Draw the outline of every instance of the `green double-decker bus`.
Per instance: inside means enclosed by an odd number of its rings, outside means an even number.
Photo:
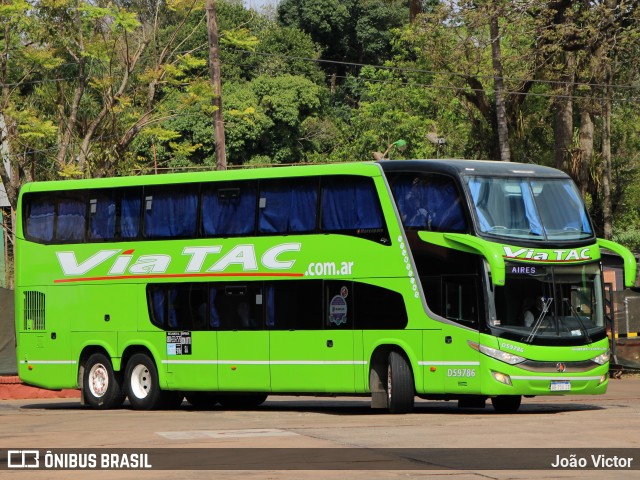
[[[99,409],[120,406],[126,397],[135,409],[170,408],[186,399],[194,405],[257,406],[270,394],[370,395],[372,407],[399,413],[412,411],[415,397],[458,400],[462,406],[484,406],[489,397],[497,412],[517,411],[523,396],[605,393],[608,382],[609,355],[601,265],[601,247],[623,256],[625,284],[633,285],[636,267],[632,253],[615,243],[597,239],[580,195],[570,178],[560,171],[535,165],[461,160],[413,160],[205,172],[26,184],[19,197],[16,254],[16,330],[19,376],[25,383],[50,389],[81,388],[83,402]]]

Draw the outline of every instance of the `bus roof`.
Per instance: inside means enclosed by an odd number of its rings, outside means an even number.
[[[304,176],[351,174],[373,176],[380,175],[380,166],[385,172],[402,171],[415,171],[439,173],[447,173],[454,176],[477,175],[536,177],[553,178],[571,178],[559,170],[539,165],[496,161],[449,159],[422,159],[420,160],[385,160],[378,162],[351,162],[328,164],[237,169],[222,171],[204,171],[155,175],[147,175],[74,180],[34,182],[25,184],[21,190],[21,194],[29,192],[69,190],[167,184],[278,178]]]
[[[171,173],[156,175],[147,175],[71,180],[34,182],[25,184],[21,190],[21,194],[29,192],[71,190],[118,187],[172,184],[261,179],[295,177],[301,176],[342,175],[353,175],[378,176],[382,175],[380,168],[375,162],[346,162],[342,163],[296,166],[235,169],[223,171],[204,171],[181,173]]]
[[[571,178],[565,173],[556,169],[539,165],[509,162],[480,160],[440,159],[430,160],[384,160],[379,162],[385,172],[406,171],[414,171],[438,173],[446,173],[456,176],[478,175],[493,176],[560,178]]]

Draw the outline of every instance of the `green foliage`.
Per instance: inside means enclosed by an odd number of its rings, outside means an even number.
[[[447,157],[489,158],[496,148],[495,98],[489,18],[498,16],[512,160],[552,165],[554,161],[554,114],[567,70],[566,52],[574,54],[575,68],[570,72],[579,84],[573,89],[575,150],[579,150],[578,126],[581,111],[589,111],[595,122],[594,154],[586,197],[599,226],[602,222],[601,158],[603,65],[611,66],[614,83],[636,85],[638,78],[637,59],[640,54],[638,7],[628,2],[611,11],[605,2],[453,2],[423,1],[423,13],[411,25],[405,0],[281,0],[276,21],[244,7],[240,0],[217,1],[223,84],[222,100],[228,158],[231,166],[373,160],[373,152],[386,152],[391,159]],[[209,77],[207,35],[203,0],[169,0],[165,2],[90,2],[86,0],[14,0],[0,5],[0,55],[6,68],[0,69],[2,91],[0,111],[6,120],[10,159],[24,175],[34,171],[36,179],[124,174],[167,168],[215,168],[212,93]],[[612,127],[614,230],[622,243],[640,248],[640,116],[635,89],[614,89]],[[58,158],[66,127],[71,127],[68,149]],[[400,138],[406,146],[390,146]]]
[[[623,245],[628,248],[633,252],[640,253],[640,229],[636,222],[636,226],[630,226],[625,228],[617,229],[613,236],[613,241],[617,242]]]
[[[391,50],[391,41],[393,37],[393,29],[398,28],[407,23],[409,14],[406,2],[375,0],[284,0],[278,4],[278,16],[282,24],[299,29],[309,34],[315,43],[320,45],[323,51],[322,58],[350,62],[379,64],[385,61]],[[348,70],[343,66],[327,64],[324,68],[330,73],[343,73]]]

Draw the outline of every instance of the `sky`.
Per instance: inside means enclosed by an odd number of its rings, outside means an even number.
[[[258,10],[264,6],[269,6],[271,5],[276,6],[279,2],[279,0],[243,0],[243,3],[246,7],[251,8]]]

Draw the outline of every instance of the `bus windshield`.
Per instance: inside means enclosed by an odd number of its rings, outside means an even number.
[[[536,343],[537,340],[555,338],[577,338],[589,341],[591,336],[604,328],[604,321],[602,305],[602,289],[600,271],[597,263],[577,266],[525,266],[521,264],[507,263],[507,280],[504,287],[495,287],[495,313],[489,321],[490,327],[506,331],[521,337],[526,343]]]
[[[570,179],[539,179],[480,176],[469,176],[467,184],[477,219],[479,229],[481,233],[503,237],[542,241],[551,240],[581,240],[591,238],[593,233],[584,204],[577,189]]]

